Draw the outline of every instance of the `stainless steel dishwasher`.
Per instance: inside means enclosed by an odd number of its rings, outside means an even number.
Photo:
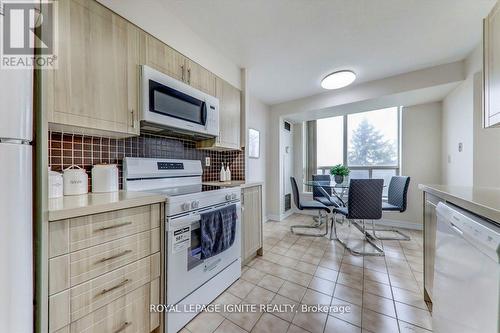
[[[500,227],[495,224],[449,204],[439,203],[437,207],[437,221],[436,250],[433,295],[433,332],[442,332],[495,333],[499,332],[499,299],[500,267],[499,262],[500,240]]]

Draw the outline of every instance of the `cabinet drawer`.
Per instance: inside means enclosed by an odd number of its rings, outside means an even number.
[[[107,333],[111,332],[130,333],[141,333],[150,332],[149,298],[150,290],[150,285],[149,283],[126,295],[74,322],[70,326],[70,333]]]
[[[120,267],[147,256],[154,252],[152,248],[152,243],[151,236],[157,236],[151,230],[131,236],[127,237],[79,251],[71,253],[70,258],[70,286],[74,286],[89,280]]]
[[[70,290],[70,307],[71,321],[77,320],[133,290],[151,281],[151,257],[147,257],[111,272],[79,285]]]
[[[86,216],[61,221],[51,222],[49,229],[49,237],[51,244],[49,257],[52,257],[70,252],[76,251],[148,230],[152,228],[159,227],[160,219],[160,207],[157,203],[156,205],[135,207],[128,209]]]

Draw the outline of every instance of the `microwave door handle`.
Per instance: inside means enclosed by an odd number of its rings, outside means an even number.
[[[207,119],[207,106],[206,102],[203,102],[202,107],[202,119],[203,125],[205,125],[206,127]]]

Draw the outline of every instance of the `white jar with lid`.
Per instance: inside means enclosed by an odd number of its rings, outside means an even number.
[[[48,182],[49,180],[48,189],[48,198],[51,199],[55,198],[59,198],[63,196],[63,176],[60,172],[52,171],[50,167],[48,169]]]
[[[118,168],[116,164],[99,164],[93,166],[92,171],[92,192],[98,193],[109,192],[116,192],[119,190],[118,177]]]
[[[88,193],[88,176],[85,170],[76,165],[72,165],[63,171],[64,189],[64,195],[79,195]]]

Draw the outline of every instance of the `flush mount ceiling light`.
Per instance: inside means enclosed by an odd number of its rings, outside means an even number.
[[[353,71],[347,70],[337,71],[332,73],[328,75],[322,79],[321,84],[322,88],[331,90],[333,89],[337,89],[345,87],[351,84],[356,79],[356,75]]]

